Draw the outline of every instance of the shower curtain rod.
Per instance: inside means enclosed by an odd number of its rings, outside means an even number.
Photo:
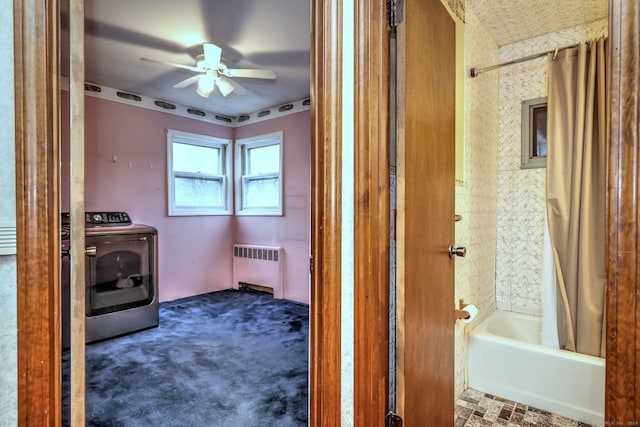
[[[574,48],[580,45],[582,43],[578,43],[573,45],[557,48],[518,59],[516,59],[495,65],[480,68],[474,67],[470,69],[470,77],[475,78],[481,73],[494,70],[502,67],[519,63],[542,57],[552,53],[554,54],[554,59],[558,52],[567,49]],[[589,41],[585,43],[590,43]]]

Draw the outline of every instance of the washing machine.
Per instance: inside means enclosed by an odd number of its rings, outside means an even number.
[[[85,245],[86,343],[102,340],[157,326],[159,322],[157,259],[157,230],[152,226],[132,223],[127,212],[86,212],[85,217]],[[62,340],[63,348],[68,348],[70,341],[70,238],[69,213],[63,213],[61,219],[62,241]]]

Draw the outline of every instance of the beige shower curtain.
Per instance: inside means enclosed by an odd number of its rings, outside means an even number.
[[[549,54],[548,141],[547,168],[547,208],[550,235],[557,274],[558,332],[561,348],[586,354],[604,357],[605,249],[605,209],[606,137],[605,61],[605,39],[600,39],[559,53],[555,59]]]

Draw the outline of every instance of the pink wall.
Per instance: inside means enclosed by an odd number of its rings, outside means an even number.
[[[283,130],[284,166],[283,178],[284,186],[284,217],[236,217],[235,242],[240,243],[280,246],[284,248],[285,271],[284,278],[284,298],[309,303],[310,216],[311,160],[310,145],[310,115],[308,110],[274,119],[244,126],[235,129],[235,138],[239,139]]]
[[[285,298],[309,303],[308,256],[309,252],[310,145],[309,112],[304,112],[235,129],[155,111],[91,97],[85,97],[85,210],[127,211],[134,222],[151,225],[158,229],[159,275],[160,301],[165,301],[230,288],[232,283],[232,246],[235,242],[256,244],[281,245],[286,249]],[[236,218],[232,216],[197,216],[167,217],[166,134],[167,128],[232,139],[280,130],[284,131],[285,191],[285,217],[269,218]],[[68,92],[62,92],[62,210],[69,210],[68,149]]]

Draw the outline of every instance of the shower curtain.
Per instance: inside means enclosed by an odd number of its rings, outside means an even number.
[[[551,244],[557,276],[558,336],[561,348],[586,354],[604,357],[605,251],[606,236],[605,209],[606,137],[605,60],[605,39],[599,40],[557,53],[555,60],[550,53],[548,60],[549,66],[547,183],[547,211]]]
[[[558,328],[558,311],[556,287],[557,287],[557,278],[551,242],[550,241],[548,221],[546,212],[545,211],[544,226],[543,251],[543,264],[541,282],[542,319],[541,330],[541,342],[544,346],[556,349],[559,349]]]

